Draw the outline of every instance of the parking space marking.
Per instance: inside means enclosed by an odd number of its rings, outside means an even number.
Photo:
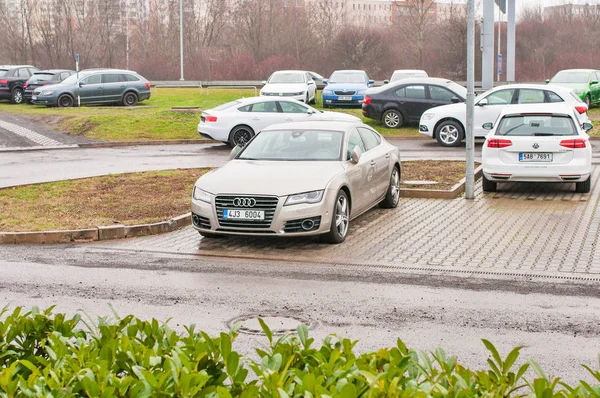
[[[0,128],[20,136],[38,144],[42,146],[59,146],[64,145],[57,141],[35,132],[31,130],[21,126],[1,120],[0,121]]]

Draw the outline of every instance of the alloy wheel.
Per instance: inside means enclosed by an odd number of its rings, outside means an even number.
[[[19,90],[17,90],[14,94],[13,98],[15,103],[18,104],[22,103],[23,99],[23,93]]]
[[[453,144],[459,139],[459,135],[460,135],[459,131],[455,126],[451,125],[444,125],[440,130],[439,134],[440,138],[444,143],[449,145]]]
[[[234,146],[237,145],[243,146],[247,143],[249,142],[252,137],[252,133],[249,130],[245,129],[239,129],[234,133],[233,138]]]
[[[345,237],[347,233],[349,224],[349,211],[348,200],[346,196],[340,195],[337,201],[336,206],[335,218],[336,228],[338,233],[340,237]]]
[[[400,122],[400,118],[397,112],[388,112],[384,117],[384,121],[387,127],[394,128],[398,126]]]
[[[394,204],[395,205],[398,203],[400,194],[400,179],[398,171],[395,167],[392,173],[391,184],[390,188]]]

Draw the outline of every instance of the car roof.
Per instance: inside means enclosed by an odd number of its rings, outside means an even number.
[[[90,69],[85,69],[79,72],[81,73],[88,72],[86,73],[99,72],[108,72],[127,73],[136,73],[137,75],[137,72],[129,70],[122,69],[104,68],[88,68]]]
[[[35,68],[34,66],[30,65],[2,65],[1,67],[0,65],[0,69],[12,69],[25,67],[30,68]]]
[[[307,73],[306,71],[298,70],[279,70],[274,72],[273,73],[273,74],[278,73]]]
[[[363,73],[367,73],[363,70],[336,70],[331,74],[336,73],[341,73],[339,72],[346,73],[350,73],[350,72],[354,73],[358,72]]]
[[[354,127],[359,126],[369,127],[361,122],[335,121],[304,121],[300,122],[295,122],[283,123],[271,125],[263,129],[262,131],[267,131],[284,129],[288,130],[293,129],[311,129],[315,130],[348,131]]]
[[[247,105],[262,102],[280,101],[283,100],[293,102],[307,106],[304,102],[288,97],[274,96],[257,96],[255,97],[248,97],[239,99],[233,101],[238,101],[243,105]]]
[[[513,115],[518,115],[526,113],[534,113],[560,115],[573,116],[573,106],[562,103],[538,103],[536,104],[516,104],[506,105],[501,112],[500,116]]]
[[[557,91],[566,91],[570,92],[572,89],[561,86],[555,85],[551,83],[549,84],[530,84],[517,83],[513,84],[509,84],[497,86],[485,92],[492,92],[504,89],[540,89],[544,90],[551,89]]]
[[[581,68],[583,69],[567,69],[558,71],[557,73],[562,72],[595,72],[599,70],[595,69],[585,69]]]
[[[401,69],[397,70],[394,70],[393,74],[394,73],[398,72],[409,73],[427,73],[427,72],[423,70],[409,69]]]
[[[41,70],[34,72],[34,76],[35,74],[54,73],[70,72],[74,72],[73,70],[61,69],[49,69],[45,70]]]
[[[392,82],[380,87],[392,87],[407,84],[416,84],[414,83],[423,84],[433,84],[446,85],[450,83],[456,83],[451,80],[443,78],[427,77],[411,77]]]

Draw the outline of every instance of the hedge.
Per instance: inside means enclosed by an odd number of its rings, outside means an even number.
[[[260,321],[269,344],[256,349],[257,359],[244,357],[231,348],[237,336],[235,329],[214,338],[190,325],[180,334],[158,320],[144,321],[131,315],[111,321],[101,317],[96,323],[84,319],[79,315],[54,314],[52,307],[42,311],[36,308],[27,312],[20,306],[11,312],[6,308],[0,312],[0,397],[9,397],[261,397],[514,397],[521,396],[550,397],[600,397],[600,385],[591,385],[583,381],[572,387],[555,378],[549,379],[537,364],[531,361],[519,367],[515,366],[521,347],[515,348],[503,359],[490,341],[482,340],[490,354],[487,369],[474,371],[462,366],[454,356],[447,356],[442,348],[430,353],[409,348],[399,339],[396,346],[362,354],[353,351],[357,342],[330,335],[317,348],[304,325],[299,326],[296,333],[275,338],[264,322]],[[596,380],[600,383],[600,372],[585,367]],[[536,376],[532,381],[523,376],[530,367]]]

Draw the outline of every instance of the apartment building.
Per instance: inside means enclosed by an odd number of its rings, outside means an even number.
[[[545,3],[543,11],[544,18],[558,17],[570,19],[574,18],[583,17],[591,14],[596,15],[600,15],[600,0],[550,0]]]
[[[320,9],[327,8],[331,10],[347,23],[358,26],[387,25],[392,24],[392,0],[305,0],[306,6],[319,10]]]

